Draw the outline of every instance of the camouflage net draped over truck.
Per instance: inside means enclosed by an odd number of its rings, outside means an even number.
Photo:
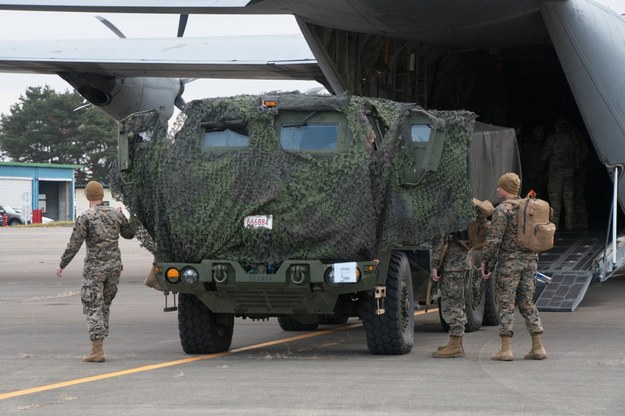
[[[146,228],[142,241],[160,262],[198,262],[204,259],[225,259],[253,265],[279,263],[287,259],[370,260],[380,251],[398,244],[421,244],[435,233],[463,229],[473,213],[467,171],[467,153],[475,116],[469,112],[429,112],[440,120],[438,128],[445,128],[448,135],[437,172],[429,172],[415,185],[402,185],[401,173],[411,161],[405,146],[401,125],[409,113],[409,106],[385,100],[356,97],[331,97],[298,95],[279,96],[278,113],[290,110],[339,112],[345,115],[351,143],[347,148],[326,152],[296,152],[283,150],[274,124],[274,111],[258,112],[259,96],[242,96],[194,101],[187,107],[185,124],[171,141],[156,113],[138,114],[121,124],[120,133],[129,140],[130,169],[113,174],[113,187],[130,211],[137,215]],[[206,126],[242,125],[249,138],[249,147],[206,150],[202,145]],[[375,151],[367,142],[372,114],[376,116],[385,132],[383,140]],[[273,215],[273,229],[244,228],[244,218],[250,215]]]

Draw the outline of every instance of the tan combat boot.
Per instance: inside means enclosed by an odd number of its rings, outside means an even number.
[[[90,354],[84,357],[83,356],[83,361],[88,362],[105,362],[105,357],[103,351],[103,339],[99,339],[92,342],[92,350]]]
[[[455,358],[464,356],[464,352],[462,346],[462,336],[455,336],[451,335],[450,337],[449,344],[438,350],[433,352],[432,356],[435,358]]]
[[[532,346],[531,351],[524,355],[524,359],[528,359],[541,360],[546,359],[546,352],[542,344],[541,335],[540,333],[538,334],[532,334]]]
[[[501,350],[491,356],[491,360],[508,361],[513,361],[512,344],[512,336],[501,336],[501,341],[502,343]]]
[[[442,345],[437,348],[437,351],[440,351],[448,347],[450,344],[452,340],[451,336],[448,343],[449,344],[446,344]],[[461,337],[460,346],[464,355],[464,350],[463,337]]]

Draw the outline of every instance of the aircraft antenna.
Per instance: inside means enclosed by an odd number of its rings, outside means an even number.
[[[183,37],[186,27],[188,20],[189,15],[187,14],[181,14],[179,19],[179,23],[178,28],[177,37]]]
[[[95,16],[96,18],[108,28],[120,38],[126,38],[126,36],[113,24],[105,18],[101,16]]]

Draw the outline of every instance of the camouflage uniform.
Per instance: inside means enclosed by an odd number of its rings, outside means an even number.
[[[108,328],[110,305],[117,292],[117,287],[122,267],[121,256],[118,244],[119,235],[129,240],[134,237],[135,231],[121,212],[114,208],[101,205],[95,205],[78,217],[69,242],[61,260],[60,266],[63,270],[71,261],[77,253],[85,240],[87,249],[84,265],[81,293],[81,299],[91,341],[105,338],[108,334]]]
[[[516,303],[521,314],[525,319],[527,330],[533,335],[543,333],[543,328],[539,314],[533,300],[535,288],[535,274],[537,270],[538,255],[533,252],[522,251],[517,243],[518,207],[504,200],[495,210],[483,250],[483,257],[489,271],[497,263],[496,292],[498,300],[498,312],[500,320],[499,331],[500,336],[513,336],[514,308]]]
[[[446,238],[448,243],[448,248],[441,265],[439,272],[441,276],[442,316],[445,321],[450,326],[449,333],[452,336],[463,336],[467,320],[465,310],[465,281],[468,275],[467,251],[465,247],[459,243],[458,233],[451,233],[444,237],[442,236],[433,240],[431,262],[433,268],[441,263],[441,256]]]
[[[557,133],[548,138],[541,158],[549,163],[548,170],[548,182],[547,186],[550,206],[553,210],[553,222],[558,228],[562,209],[564,207],[564,224],[567,229],[574,229],[574,179],[575,171],[579,164],[579,156],[577,142],[574,137],[570,135],[565,125],[559,124],[557,127]]]

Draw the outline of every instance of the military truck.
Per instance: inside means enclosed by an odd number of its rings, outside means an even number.
[[[473,216],[467,157],[476,115],[467,111],[426,111],[415,105],[355,96],[315,96],[283,94],[271,96],[242,96],[191,101],[184,115],[185,121],[173,139],[156,111],[134,115],[120,124],[120,171],[114,176],[113,187],[144,226],[142,242],[155,256],[159,281],[166,291],[178,294],[179,333],[184,352],[192,354],[216,353],[230,348],[235,317],[262,319],[276,317],[280,326],[287,331],[311,330],[322,324],[339,324],[354,316],[362,319],[371,354],[406,354],[412,349],[414,338],[414,308],[437,299],[429,297],[429,246],[433,234],[464,230]],[[473,303],[483,311],[485,301],[478,296]]]

